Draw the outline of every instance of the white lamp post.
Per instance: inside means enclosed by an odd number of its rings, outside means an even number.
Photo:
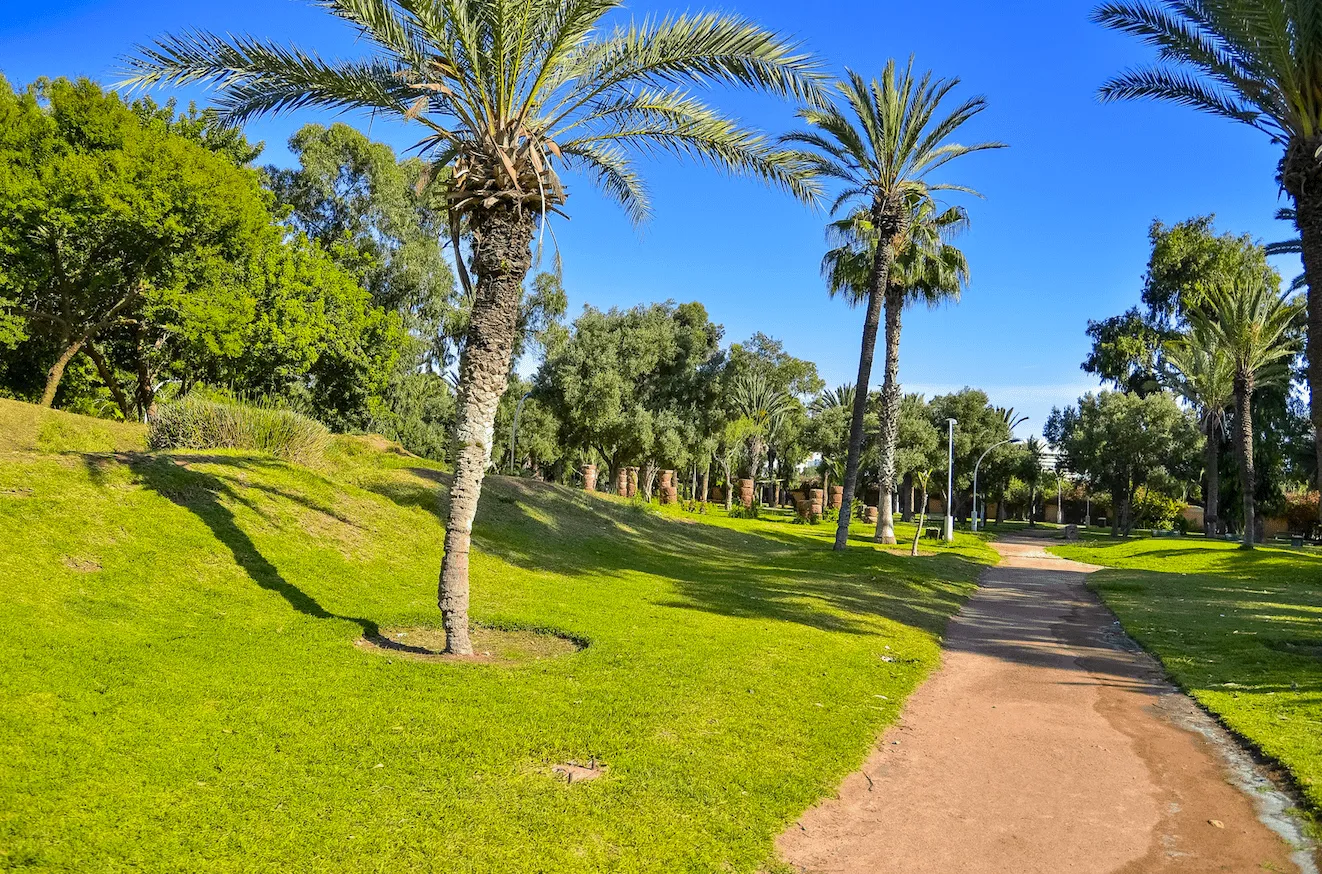
[[[983,454],[975,467],[975,472],[973,480],[973,515],[972,530],[976,533],[979,529],[978,492],[978,485],[980,466],[989,454],[994,450],[1002,446],[1021,443],[1022,441],[1017,438],[1013,438],[993,445]]]
[[[954,538],[953,493],[953,435],[957,420],[953,418],[948,418],[949,434],[948,477],[947,502],[947,508],[945,530],[945,539],[947,543],[953,542]]]

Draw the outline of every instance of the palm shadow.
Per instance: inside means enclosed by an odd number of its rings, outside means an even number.
[[[366,637],[380,637],[378,623],[365,618],[340,615],[328,610],[314,598],[284,578],[278,569],[266,558],[239,524],[228,504],[238,503],[263,516],[262,510],[220,477],[188,467],[191,462],[217,462],[241,467],[254,463],[250,460],[221,456],[174,457],[134,453],[110,457],[85,456],[85,462],[94,477],[98,475],[97,468],[110,460],[127,465],[143,486],[193,514],[207,526],[215,537],[229,549],[236,563],[254,583],[263,589],[279,595],[297,612],[315,619],[346,621],[358,625]]]

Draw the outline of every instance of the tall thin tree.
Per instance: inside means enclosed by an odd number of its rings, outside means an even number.
[[[1254,127],[1283,149],[1277,179],[1292,201],[1308,287],[1308,377],[1311,394],[1311,414],[1315,432],[1322,436],[1322,6],[1315,0],[1160,0],[1156,2],[1109,2],[1095,9],[1094,20],[1110,28],[1133,35],[1158,50],[1158,64],[1124,73],[1101,86],[1103,100],[1148,98],[1168,101]],[[1322,441],[1316,440],[1319,476],[1322,472]]]
[[[958,299],[969,278],[968,262],[963,252],[947,241],[969,227],[967,211],[956,206],[941,210],[930,196],[913,198],[904,239],[896,244],[897,251],[887,284],[883,305],[885,329],[884,374],[880,410],[880,487],[879,510],[875,541],[895,545],[893,505],[898,485],[895,461],[902,390],[898,375],[903,311],[909,305],[921,301],[933,308],[943,302]],[[831,235],[842,244],[828,252],[822,264],[830,292],[846,294],[852,305],[865,300],[869,267],[873,263],[878,239],[868,211],[862,210],[832,225]]]
[[[632,156],[663,151],[754,177],[811,200],[817,192],[800,158],[695,98],[688,88],[717,84],[744,87],[812,104],[823,102],[817,63],[795,43],[739,17],[716,14],[683,15],[604,29],[603,18],[621,6],[619,0],[316,0],[315,4],[349,23],[371,50],[362,59],[326,60],[314,53],[249,37],[226,37],[193,31],[165,37],[128,59],[131,86],[209,84],[220,88],[219,109],[231,123],[298,109],[358,110],[418,125],[423,133],[419,147],[432,163],[434,179],[445,188],[461,281],[474,300],[459,373],[455,466],[438,598],[450,653],[470,654],[468,562],[472,525],[490,456],[496,406],[507,385],[522,286],[533,261],[533,239],[550,214],[562,212],[568,194],[560,178],[563,170],[582,172],[639,223],[649,215],[648,198]],[[472,281],[457,245],[461,221],[470,233]]]
[[[1221,442],[1227,434],[1228,417],[1235,400],[1235,365],[1225,348],[1204,329],[1193,327],[1167,346],[1164,359],[1167,372],[1165,381],[1170,388],[1193,407],[1205,437],[1204,462],[1206,479],[1205,492],[1204,531],[1207,536],[1213,536],[1219,529],[1220,501],[1220,466]]]
[[[809,127],[785,138],[805,149],[805,159],[818,175],[841,184],[831,212],[867,210],[877,241],[867,275],[866,310],[844,482],[844,506],[850,507],[856,490],[869,385],[884,298],[896,256],[905,242],[914,202],[940,190],[973,191],[960,185],[930,181],[930,175],[950,162],[971,153],[1004,146],[996,141],[963,146],[950,140],[959,129],[987,107],[983,97],[969,98],[947,113],[941,106],[960,80],[933,80],[931,73],[916,76],[912,59],[902,72],[893,59],[887,63],[880,80],[868,81],[851,70],[835,89],[841,105],[803,110],[800,114]],[[846,549],[851,515],[842,512],[835,539],[835,550]]]
[[[1303,308],[1300,301],[1289,292],[1281,293],[1270,281],[1275,274],[1247,273],[1227,278],[1206,291],[1204,301],[1191,315],[1191,323],[1229,359],[1233,376],[1236,440],[1244,510],[1244,549],[1254,549],[1256,535],[1255,500],[1256,479],[1252,401],[1257,388],[1275,381],[1288,380],[1291,362],[1299,352],[1298,334]]]

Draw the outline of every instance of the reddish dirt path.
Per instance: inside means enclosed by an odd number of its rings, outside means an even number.
[[[1151,872],[1299,872],[1312,866],[1260,820],[1254,802],[1233,784],[1219,732],[1188,698],[1167,685],[1157,664],[1136,649],[1083,583],[1090,568],[1047,556],[1040,541],[1022,538],[996,544],[1004,564],[985,573],[984,587],[949,626],[943,667],[911,697],[901,721],[887,733],[862,771],[848,777],[836,798],[811,810],[777,842],[783,858],[800,871],[816,874],[1047,874],[1147,874]],[[1252,782],[1251,768],[1237,777]]]

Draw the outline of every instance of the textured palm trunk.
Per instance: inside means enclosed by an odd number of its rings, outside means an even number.
[[[455,436],[455,470],[449,498],[444,555],[438,596],[449,653],[469,656],[473,652],[469,630],[469,558],[473,522],[481,493],[484,474],[492,455],[494,421],[499,401],[507,386],[522,286],[531,265],[531,243],[535,225],[530,214],[501,207],[473,215],[470,221],[475,240],[473,262],[477,283],[461,366]]]
[[[901,289],[890,289],[885,300],[885,337],[886,343],[880,429],[880,489],[878,522],[874,540],[889,545],[897,544],[894,526],[894,496],[897,488],[896,459],[899,417],[902,398],[898,374],[904,297]]]
[[[1206,486],[1204,531],[1208,538],[1216,535],[1218,528],[1220,481],[1219,476],[1220,446],[1215,427],[1209,422],[1205,448]]]
[[[858,472],[862,449],[864,419],[877,337],[879,331],[884,292],[888,284],[892,258],[891,247],[886,241],[893,238],[894,234],[886,234],[885,229],[895,223],[886,216],[879,216],[875,223],[883,242],[877,245],[871,274],[852,417],[843,487],[843,507],[852,507],[857,485]],[[852,513],[841,512],[834,544],[834,550],[840,551],[847,547]]]
[[[1294,201],[1296,212],[1296,221],[1302,245],[1302,255],[1308,287],[1307,300],[1308,331],[1306,352],[1311,414],[1315,435],[1318,484],[1322,488],[1322,163],[1317,156],[1322,140],[1321,135],[1306,140],[1296,139],[1290,142],[1282,167],[1282,185]],[[1322,503],[1319,503],[1319,520],[1322,520]]]
[[[1241,488],[1243,495],[1244,521],[1243,549],[1253,550],[1255,546],[1256,523],[1255,512],[1255,481],[1252,412],[1251,406],[1254,389],[1253,375],[1239,375],[1235,381],[1236,421]]]

